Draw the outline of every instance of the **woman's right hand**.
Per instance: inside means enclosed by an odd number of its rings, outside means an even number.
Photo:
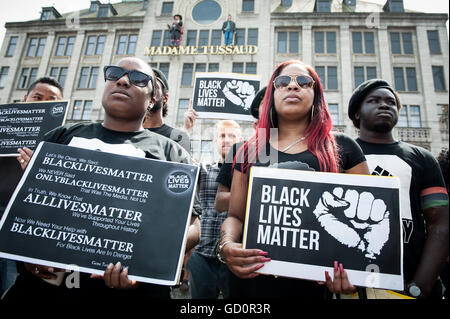
[[[246,249],[242,248],[242,244],[236,243],[233,242],[225,245],[222,250],[222,257],[225,261],[229,269],[238,277],[243,279],[254,278],[260,274],[255,272],[263,267],[265,262],[269,262],[271,259],[267,257],[269,252],[265,252],[259,249]]]
[[[57,275],[56,276],[55,272],[59,272],[64,271],[64,270],[57,268],[45,266],[34,264],[28,263],[24,263],[24,266],[27,271],[38,277],[42,279],[56,279]]]

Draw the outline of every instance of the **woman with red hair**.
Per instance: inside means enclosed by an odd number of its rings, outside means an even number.
[[[247,195],[249,170],[252,165],[312,170],[326,172],[341,172],[355,174],[370,174],[362,151],[354,140],[343,134],[331,135],[332,121],[324,97],[320,80],[313,68],[297,60],[283,62],[275,70],[269,82],[263,102],[259,123],[256,132],[239,150],[235,158],[228,215],[221,228],[221,237],[218,247],[218,254],[227,264],[234,275],[231,284],[231,297],[271,298],[305,297],[312,298],[321,298],[325,296],[324,286],[312,281],[301,280],[269,276],[259,276],[255,271],[263,267],[265,262],[270,261],[268,253],[258,249],[243,249],[241,245]],[[329,290],[335,293],[345,293],[357,291],[350,283],[343,266],[336,261],[334,265],[334,279],[325,272],[324,279]]]

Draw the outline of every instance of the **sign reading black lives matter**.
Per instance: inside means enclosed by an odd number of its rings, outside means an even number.
[[[384,289],[403,290],[402,240],[399,193],[400,183],[398,178],[314,172],[297,170],[253,167],[251,173],[243,243],[245,248],[257,248],[268,252],[271,259],[258,271],[261,273],[320,281],[325,281],[325,270],[333,277],[333,261],[342,263],[348,274],[350,282],[354,285]]]
[[[193,109],[199,114],[199,118],[226,119],[235,120],[250,121],[254,120],[250,112],[250,107],[252,102],[260,88],[260,77],[256,75],[229,73],[221,73],[217,72],[207,73],[196,73],[194,90]]]
[[[21,103],[6,104],[0,105],[0,156],[18,156],[17,148],[27,147],[34,150],[47,132],[59,126],[64,124],[67,112],[67,108],[69,101],[53,101],[49,102],[43,102]]]
[[[184,256],[185,246],[199,167],[192,165],[125,156],[50,143],[42,142],[37,149],[10,201],[0,223],[0,257],[67,269],[76,265],[81,272],[103,274],[109,263],[121,262],[124,267],[129,267],[129,279],[139,281],[173,286],[179,277]]]

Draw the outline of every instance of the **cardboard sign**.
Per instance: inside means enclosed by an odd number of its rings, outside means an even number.
[[[360,175],[326,173],[296,170],[259,167],[252,167],[251,172],[243,244],[244,248],[257,248],[268,252],[271,260],[260,269],[260,273],[320,281],[325,281],[325,270],[333,277],[333,261],[342,263],[348,274],[350,282],[354,285],[377,288],[403,290],[403,253],[399,195],[400,181],[395,177],[380,177]]]
[[[42,142],[37,149],[10,201],[0,223],[0,257],[72,270],[74,264],[82,272],[103,274],[108,264],[120,262],[129,268],[129,279],[164,285],[174,285],[180,276],[199,167],[191,165],[118,155],[57,144]]]
[[[0,156],[18,156],[17,148],[27,147],[34,150],[47,132],[59,126],[64,124],[67,113],[69,101],[53,101],[51,102],[42,102],[20,103],[6,104],[0,105]]]
[[[226,119],[235,120],[250,121],[254,120],[250,112],[250,107],[253,100],[260,88],[260,77],[256,75],[241,74],[212,72],[213,73],[196,73],[194,90],[193,109],[199,114],[199,118]]]

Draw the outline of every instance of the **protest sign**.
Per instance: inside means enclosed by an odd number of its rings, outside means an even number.
[[[121,262],[124,267],[129,267],[129,279],[139,281],[173,286],[180,275],[199,167],[192,165],[119,155],[57,144],[42,142],[36,150],[0,221],[0,257],[67,269],[74,265],[82,272],[103,274],[109,263]]]
[[[64,124],[67,112],[67,108],[69,101],[49,101],[44,102],[18,103],[0,105],[0,156],[18,156],[17,148],[27,147],[34,150],[47,132],[59,126]]]
[[[228,73],[213,72],[211,73],[196,73],[194,89],[193,108],[199,114],[199,118],[226,119],[235,120],[250,121],[254,120],[250,112],[250,106],[260,87],[260,77],[255,75]]]
[[[361,175],[326,173],[297,170],[253,167],[251,171],[243,244],[244,248],[257,248],[268,252],[271,261],[266,263],[259,272],[269,274],[320,281],[325,281],[325,270],[332,276],[334,260],[342,263],[348,274],[350,282],[354,285],[386,289],[403,290],[402,246],[399,196],[400,180],[395,177],[380,177]]]

